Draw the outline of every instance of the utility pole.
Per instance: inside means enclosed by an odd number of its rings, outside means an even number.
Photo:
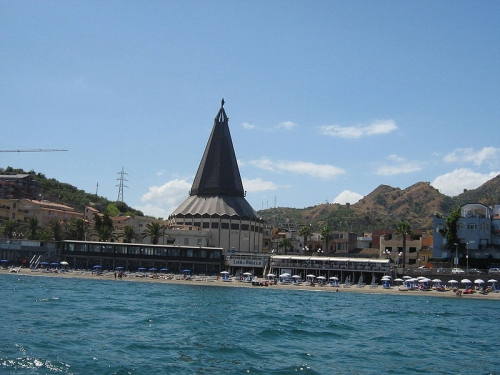
[[[117,201],[122,202],[124,201],[123,194],[123,188],[126,187],[128,188],[128,186],[126,186],[125,187],[124,182],[127,181],[124,176],[129,174],[124,172],[123,166],[121,172],[119,172],[117,173],[121,176],[116,180],[120,181],[118,185],[115,185],[119,187],[118,197]]]

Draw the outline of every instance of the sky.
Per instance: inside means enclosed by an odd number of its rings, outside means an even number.
[[[124,178],[123,201],[148,215],[165,218],[187,198],[223,97],[247,200],[255,210],[277,207],[305,208],[325,203],[355,203],[382,184],[404,189],[418,182],[427,182],[448,196],[456,196],[465,189],[474,189],[500,173],[500,1],[470,1],[274,0],[92,1],[34,1],[0,0],[0,154],[0,166],[34,171],[114,201],[118,199],[121,171]],[[60,152],[5,152],[5,150],[64,149]]]

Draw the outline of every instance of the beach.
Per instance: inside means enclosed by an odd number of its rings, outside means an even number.
[[[182,285],[208,286],[227,287],[250,288],[256,289],[261,288],[271,288],[277,290],[298,290],[322,292],[337,293],[352,293],[393,295],[423,297],[476,299],[493,300],[500,300],[500,293],[496,292],[491,292],[486,294],[482,294],[477,291],[471,294],[463,294],[459,297],[451,290],[444,291],[428,290],[412,290],[400,291],[398,285],[395,285],[390,288],[384,288],[380,285],[374,287],[367,285],[360,287],[355,284],[348,287],[344,287],[344,283],[337,287],[332,287],[327,284],[322,286],[317,284],[313,287],[303,283],[298,285],[288,284],[269,284],[269,286],[255,286],[250,283],[245,283],[234,279],[231,281],[223,281],[219,278],[215,277],[211,278],[202,276],[185,279],[180,275],[167,275],[157,274],[152,278],[152,274],[128,273],[124,273],[122,277],[115,277],[115,272],[110,271],[96,272],[79,270],[75,271],[71,270],[63,272],[56,272],[37,269],[18,268],[19,272],[11,272],[9,268],[0,270],[0,274],[8,274],[14,276],[56,277],[61,278],[73,278],[93,280],[104,280],[112,282],[164,283]],[[463,291],[463,285],[459,285],[459,289]]]

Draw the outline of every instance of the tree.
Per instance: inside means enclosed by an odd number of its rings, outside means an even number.
[[[40,228],[39,221],[37,217],[29,217],[26,223],[26,226],[27,234],[26,238],[30,240],[34,240],[38,239],[37,234],[37,233]]]
[[[146,224],[146,228],[143,233],[143,238],[150,237],[151,239],[151,243],[154,244],[158,244],[159,238],[165,234],[165,227],[158,222],[153,222]]]
[[[77,240],[82,241],[86,239],[86,235],[88,228],[89,224],[85,220],[81,218],[74,218],[73,216],[70,220],[64,231],[64,238],[70,240]]]
[[[329,249],[329,243],[332,238],[333,234],[333,229],[327,225],[321,228],[321,232],[320,233],[323,238],[325,242],[325,251],[328,251]],[[335,248],[333,252],[337,251],[336,250]]]
[[[304,237],[304,244],[305,248],[307,246],[308,238],[310,238],[312,235],[312,230],[311,226],[303,226],[300,230],[298,234],[303,237]]]
[[[461,216],[460,207],[458,207],[450,213],[446,220],[446,227],[443,234],[446,239],[446,246],[448,250],[453,250],[455,245],[455,244],[459,243],[457,233],[457,223]]]
[[[140,238],[140,235],[134,227],[130,225],[128,225],[123,228],[121,235],[119,236],[123,238],[123,243],[132,243],[132,240],[136,240],[136,239]]]
[[[104,214],[102,217],[96,213],[94,216],[94,230],[100,241],[104,241],[105,242],[114,239],[113,233],[114,229],[113,223],[111,218],[108,214]]]
[[[10,239],[12,239],[14,236],[15,231],[17,230],[18,224],[13,220],[7,220],[2,227],[2,234],[6,237]]]
[[[54,241],[59,241],[62,239],[63,235],[63,228],[61,223],[57,218],[56,220],[55,218],[50,220],[49,224],[49,228],[52,234],[52,237]]]
[[[402,258],[402,263],[403,263],[402,267],[405,268],[406,262],[406,245],[407,237],[413,235],[412,229],[410,223],[404,221],[397,224],[395,235],[401,238],[402,238],[403,245]]]
[[[280,248],[284,248],[285,254],[287,254],[288,248],[289,250],[292,246],[292,241],[288,238],[283,238],[278,244],[278,245]]]

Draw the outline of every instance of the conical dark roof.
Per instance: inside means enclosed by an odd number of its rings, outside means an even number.
[[[177,217],[192,215],[208,215],[236,217],[241,219],[260,220],[255,211],[246,200],[228,125],[228,119],[223,107],[224,100],[222,100],[221,107],[214,121],[214,125],[191,189],[190,196],[170,215]]]
[[[224,103],[224,99],[222,99],[220,110],[214,120],[214,125],[192,186],[190,195],[205,196],[221,196],[244,197],[245,195],[228,125],[228,118],[223,107]]]

